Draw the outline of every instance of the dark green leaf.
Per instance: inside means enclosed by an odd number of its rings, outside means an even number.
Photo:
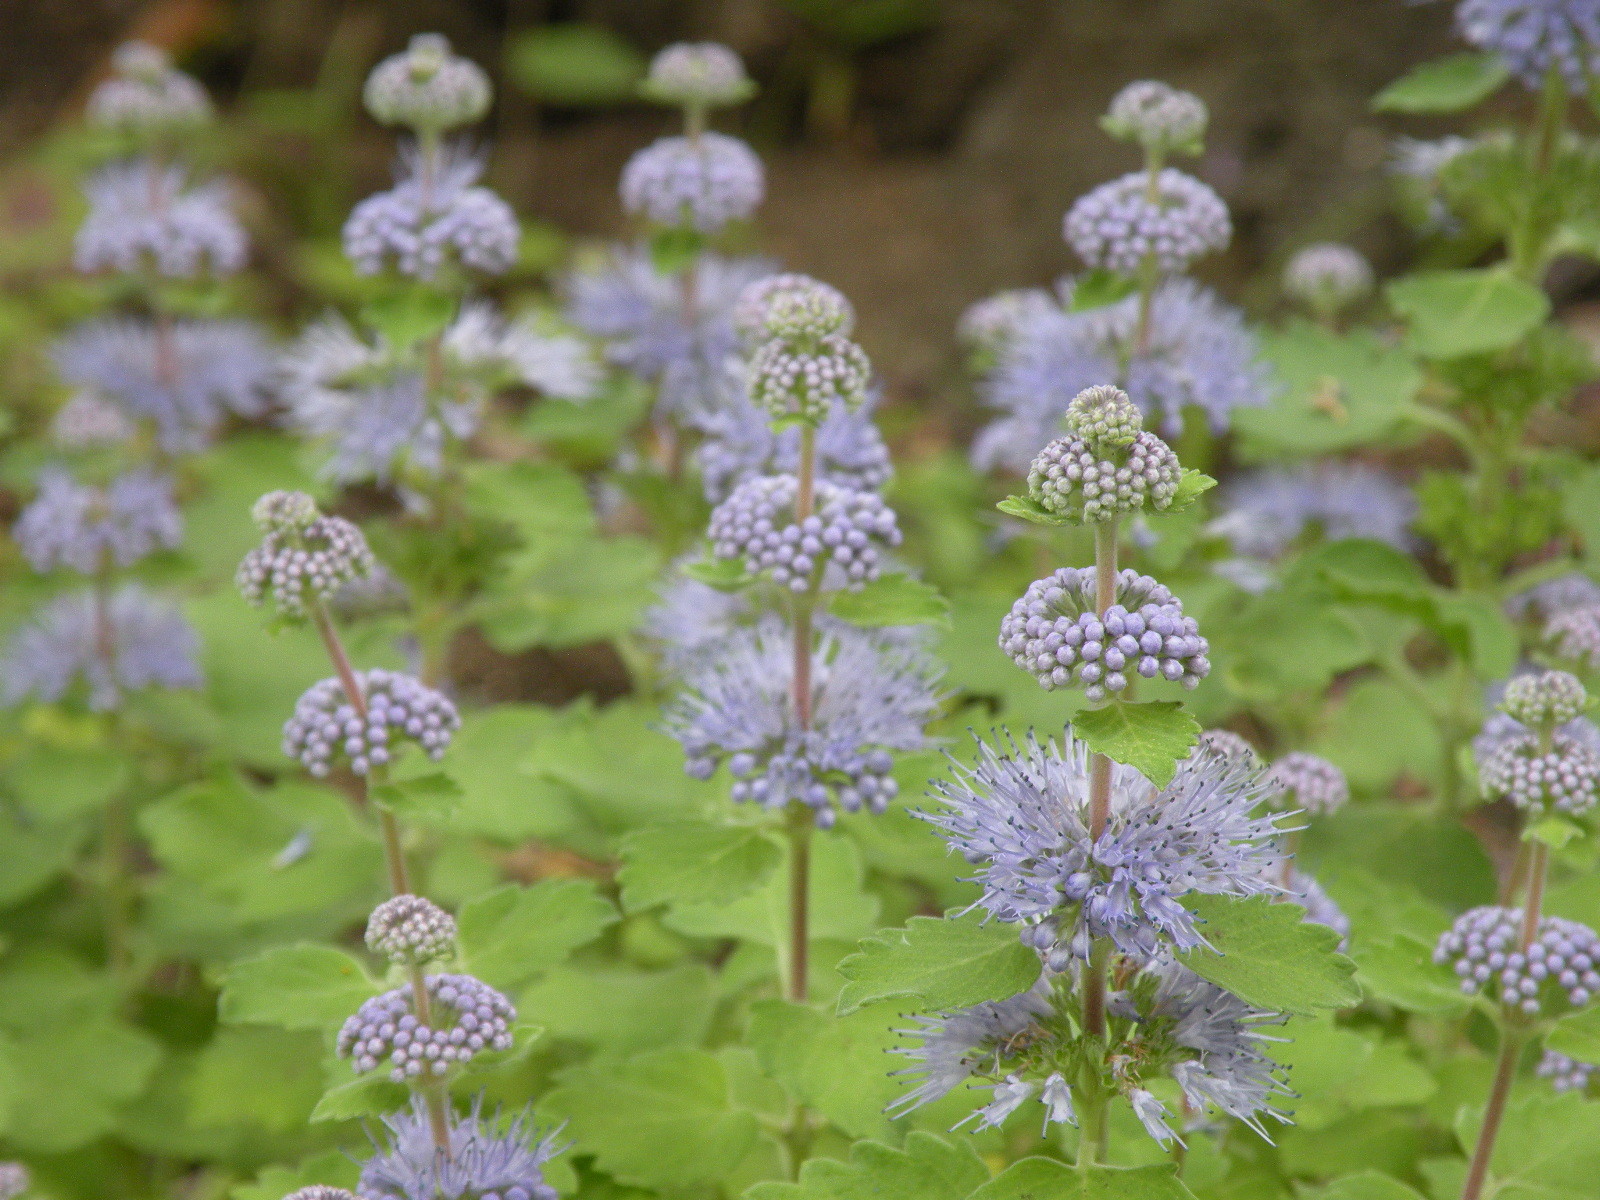
[[[1072,720],[1073,733],[1093,751],[1134,767],[1159,787],[1165,786],[1174,776],[1177,763],[1187,756],[1199,739],[1200,725],[1175,701],[1153,701],[1138,703],[1114,701],[1100,708],[1082,710]]]
[[[829,611],[841,620],[863,627],[931,625],[941,628],[950,628],[950,604],[937,587],[905,574],[884,575],[858,590],[834,592],[828,603]]]
[[[1356,964],[1336,950],[1341,937],[1325,925],[1304,921],[1304,908],[1258,895],[1245,899],[1196,893],[1184,897],[1184,905],[1200,919],[1200,932],[1214,949],[1202,947],[1179,957],[1194,972],[1265,1010],[1310,1016],[1321,1010],[1345,1008],[1360,1003],[1361,993],[1353,978]]]
[[[1471,999],[1462,993],[1453,973],[1432,963],[1432,946],[1406,934],[1397,933],[1387,940],[1363,939],[1353,949],[1352,956],[1357,965],[1356,981],[1363,991],[1374,998],[1413,1012],[1449,1015],[1459,1014],[1471,1007]]]
[[[889,930],[860,942],[861,949],[840,962],[839,971],[848,981],[839,996],[839,1011],[846,1014],[875,1001],[898,997],[912,998],[925,1010],[946,1010],[1007,998],[1030,988],[1041,974],[1037,953],[1022,944],[1014,927],[1000,922],[983,923],[977,913],[957,918],[912,917],[904,929]]]

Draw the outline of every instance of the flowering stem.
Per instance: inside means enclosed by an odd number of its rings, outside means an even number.
[[[1537,934],[1548,867],[1549,849],[1545,843],[1536,840],[1531,843],[1529,858],[1527,892],[1523,907],[1523,913],[1519,939],[1521,949],[1526,952]]]
[[[450,1147],[447,1096],[439,1081],[430,1079],[419,1083],[419,1088],[427,1107],[432,1138],[439,1152],[447,1159],[453,1158]],[[412,1005],[414,1014],[423,1025],[432,1027],[431,1003],[426,987],[426,977],[421,964],[414,964],[409,967],[408,975],[412,990]]]
[[[808,993],[810,839],[814,825],[813,815],[802,802],[791,802],[787,816],[790,857],[790,928],[787,996],[792,1002],[805,1003]],[[797,724],[802,732],[809,729],[812,717],[812,619],[815,600],[814,590],[796,598],[793,615],[793,700]],[[801,426],[800,456],[795,510],[796,524],[802,524],[813,514],[815,486],[815,428],[808,424]]]
[[[1076,1165],[1080,1171],[1086,1173],[1090,1168],[1104,1161],[1107,1141],[1107,1096],[1096,1079],[1092,1084],[1083,1090],[1080,1107],[1081,1113],[1076,1160]]]
[[[1083,1021],[1086,1035],[1103,1043],[1106,1035],[1106,968],[1110,949],[1103,939],[1097,939],[1083,978]],[[1097,613],[1103,617],[1115,600],[1116,589],[1118,521],[1114,518],[1095,525],[1096,564],[1095,575]],[[1111,798],[1112,764],[1109,757],[1096,753],[1091,757],[1090,790],[1090,834],[1092,843],[1097,843],[1103,834],[1109,819]]]
[[[1522,1045],[1522,1036],[1512,1029],[1504,1028],[1501,1033],[1501,1042],[1492,1086],[1461,1194],[1461,1200],[1479,1200],[1487,1177],[1488,1167],[1509,1095]]]

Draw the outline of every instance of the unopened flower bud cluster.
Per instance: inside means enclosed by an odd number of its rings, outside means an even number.
[[[748,574],[769,574],[774,582],[799,593],[825,580],[823,570],[830,564],[843,574],[845,586],[856,590],[880,574],[880,549],[896,547],[902,538],[893,512],[875,492],[854,490],[819,480],[815,486],[815,511],[802,522],[794,521],[800,482],[792,475],[754,477],[739,485],[712,513],[708,535],[715,558],[742,560]]]
[[[211,116],[211,104],[205,92],[193,78],[174,68],[164,50],[147,43],[135,41],[119,46],[113,57],[114,76],[96,87],[87,104],[87,117],[94,124],[135,134],[156,134],[174,132],[205,123]]]
[[[696,137],[665,137],[636,153],[625,166],[620,179],[620,194],[625,210],[661,225],[691,228],[703,234],[715,234],[732,222],[749,218],[764,198],[765,177],[761,161],[743,140],[709,131]]]
[[[1482,992],[1529,1016],[1550,1015],[1561,1011],[1563,1006],[1584,1007],[1600,988],[1600,936],[1583,924],[1550,915],[1540,918],[1533,941],[1524,953],[1519,946],[1522,910],[1487,905],[1465,912],[1440,938],[1433,955],[1436,964],[1451,966],[1460,980],[1461,991],[1470,995]]]
[[[236,573],[236,584],[248,602],[259,607],[270,597],[278,614],[293,621],[305,618],[309,604],[327,599],[349,582],[369,576],[376,563],[360,529],[342,517],[319,515],[313,501],[302,493],[275,492],[261,498],[255,509],[256,520],[264,531],[263,541],[245,556]]]
[[[409,983],[366,1001],[342,1026],[336,1043],[339,1056],[351,1059],[357,1072],[372,1071],[385,1062],[390,1063],[390,1078],[399,1083],[421,1075],[442,1076],[454,1065],[463,1065],[481,1052],[509,1050],[513,1043],[511,1025],[516,1019],[515,1009],[504,995],[469,975],[443,974],[426,977],[430,1023],[425,1023],[416,1015],[412,987]]]
[[[1096,188],[1077,200],[1064,220],[1064,238],[1087,264],[1129,276],[1137,275],[1148,258],[1161,275],[1179,274],[1200,256],[1226,248],[1233,231],[1226,206],[1212,190],[1197,179],[1171,168],[1164,168],[1152,182],[1146,172],[1131,173]]]
[[[1096,523],[1145,508],[1158,511],[1171,505],[1183,474],[1177,456],[1160,438],[1143,430],[1134,435],[1131,443],[1113,457],[1103,457],[1081,436],[1068,435],[1051,441],[1034,460],[1028,474],[1029,496],[1049,511],[1086,523]]]
[[[1600,755],[1587,743],[1558,730],[1551,737],[1549,750],[1542,750],[1539,737],[1530,731],[1509,738],[1484,758],[1479,767],[1480,781],[1486,795],[1507,797],[1517,808],[1534,813],[1553,811],[1574,816],[1589,811],[1600,797]]]
[[[1578,716],[1588,705],[1587,692],[1577,677],[1565,671],[1547,671],[1542,673],[1520,675],[1508,683],[1500,706],[1505,713],[1530,728],[1537,728],[1543,724],[1562,725]]]
[[[1197,96],[1158,81],[1136,81],[1125,86],[1113,99],[1101,123],[1106,132],[1119,139],[1134,142],[1157,155],[1175,151],[1197,152],[1209,118],[1206,106]]]
[[[675,43],[661,50],[652,60],[641,91],[648,98],[663,104],[703,109],[731,106],[747,100],[756,90],[738,53],[718,42]]]
[[[1344,774],[1337,766],[1325,759],[1309,753],[1297,751],[1285,755],[1274,764],[1269,774],[1270,781],[1282,791],[1288,807],[1319,815],[1327,815],[1342,807],[1349,800],[1349,788]]]
[[[442,757],[461,721],[455,705],[444,695],[407,675],[380,669],[356,673],[366,702],[365,720],[350,702],[337,678],[322,680],[303,693],[283,731],[284,754],[299,760],[313,776],[326,776],[336,760],[344,758],[358,776],[390,761],[396,751],[391,740],[398,737],[416,742],[433,761]]]
[[[384,901],[372,911],[365,934],[366,945],[373,951],[400,965],[420,965],[447,958],[452,953],[456,932],[456,923],[451,915],[424,897],[402,893]]]
[[[406,51],[385,59],[368,75],[363,98],[370,113],[383,124],[407,126],[427,136],[480,120],[487,112],[492,93],[488,77],[477,64],[453,53],[449,41],[440,34],[420,34],[413,37]]]

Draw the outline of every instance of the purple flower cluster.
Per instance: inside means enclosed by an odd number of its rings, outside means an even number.
[[[1100,124],[1113,137],[1139,144],[1151,153],[1162,155],[1175,151],[1198,152],[1208,119],[1207,106],[1196,96],[1158,81],[1145,80],[1127,84],[1113,99]]]
[[[1479,762],[1479,773],[1485,796],[1506,796],[1516,807],[1534,813],[1554,811],[1575,816],[1589,811],[1600,798],[1600,755],[1590,743],[1557,731],[1551,736],[1548,750],[1542,748],[1539,737],[1530,731],[1506,739]]]
[[[1594,1064],[1584,1063],[1552,1050],[1545,1050],[1535,1072],[1538,1076],[1549,1080],[1554,1091],[1558,1093],[1571,1091],[1586,1092],[1597,1068]]]
[[[657,53],[651,62],[647,77],[641,89],[645,95],[659,103],[682,106],[691,109],[723,107],[742,102],[754,93],[754,85],[748,77],[740,56],[727,46],[713,42],[673,43]]]
[[[1171,168],[1163,168],[1152,179],[1148,172],[1134,172],[1104,184],[1077,200],[1064,219],[1064,238],[1087,264],[1129,276],[1136,276],[1148,260],[1161,275],[1181,274],[1196,257],[1225,248],[1233,235],[1227,208],[1215,192],[1195,178]]]
[[[193,78],[175,69],[165,51],[148,43],[133,40],[120,46],[112,56],[113,76],[97,85],[89,97],[85,113],[92,124],[137,135],[173,134],[203,124],[211,118],[211,104],[205,92]]]
[[[488,111],[492,90],[487,76],[477,64],[453,53],[449,41],[438,33],[415,34],[405,51],[382,60],[371,72],[364,86],[364,103],[375,118],[386,125],[403,125],[432,136],[449,129],[477,121]]]
[[[1126,688],[1130,670],[1145,678],[1160,677],[1192,688],[1209,673],[1208,646],[1193,618],[1184,616],[1180,600],[1153,579],[1126,568],[1118,574],[1114,604],[1102,615],[1096,611],[1095,568],[1062,568],[1031,585],[1001,622],[999,644],[1018,666],[1033,673],[1046,690],[1080,684],[1089,699],[1097,701]]]
[[[466,1118],[448,1115],[448,1153],[439,1153],[425,1101],[417,1096],[409,1108],[382,1118],[387,1134],[374,1155],[362,1165],[359,1187],[362,1200],[558,1200],[558,1192],[544,1180],[544,1165],[560,1150],[554,1133],[538,1139],[525,1113],[505,1124],[484,1117],[478,1103]]]
[[[1269,774],[1270,781],[1281,791],[1284,807],[1319,815],[1328,815],[1343,806],[1349,799],[1349,788],[1344,774],[1336,765],[1321,757],[1296,750],[1284,756],[1274,763]]]
[[[1211,532],[1227,538],[1236,554],[1259,560],[1277,559],[1308,530],[1317,529],[1326,539],[1368,538],[1406,549],[1413,543],[1408,528],[1416,513],[1416,502],[1407,488],[1388,474],[1364,464],[1328,462],[1300,468],[1261,470],[1238,476],[1222,489],[1223,514],[1210,525]]]
[[[408,894],[399,894],[381,903],[371,913],[365,933],[365,941],[369,949],[397,964],[421,965],[449,957],[453,950],[457,927],[453,917],[426,898]]]
[[[1303,248],[1290,259],[1284,271],[1283,284],[1285,291],[1317,312],[1332,314],[1361,298],[1371,291],[1375,279],[1371,266],[1359,252],[1348,246],[1335,243],[1318,243]]]
[[[464,1065],[481,1052],[510,1050],[513,1040],[510,1027],[517,1017],[514,1007],[501,993],[469,975],[442,974],[425,977],[428,1002],[428,1022],[419,1017],[411,983],[367,1000],[342,1026],[336,1044],[339,1057],[350,1058],[356,1071],[366,1073],[389,1061],[391,1078],[398,1083],[421,1075],[442,1076],[454,1065]]]
[[[1570,94],[1582,94],[1600,74],[1600,12],[1590,0],[1460,0],[1455,15],[1457,29],[1470,44],[1498,54],[1529,89],[1539,89],[1552,69],[1558,74]]]
[[[690,227],[704,234],[714,234],[731,222],[749,218],[764,198],[764,171],[760,160],[745,142],[723,134],[708,132],[692,137],[666,137],[637,152],[624,167],[619,185],[624,209],[662,225]]]
[[[1090,524],[1148,507],[1158,511],[1170,506],[1183,472],[1176,455],[1159,437],[1141,429],[1122,450],[1107,458],[1081,436],[1071,435],[1052,440],[1031,463],[1028,474],[1029,496],[1048,510]]]
[[[104,489],[80,483],[62,468],[52,466],[40,472],[38,495],[17,520],[12,533],[35,571],[46,572],[61,566],[90,576],[113,565],[127,568],[157,550],[175,548],[182,541],[183,523],[173,495],[172,480],[140,468],[117,477]]]
[[[741,561],[750,575],[768,574],[777,585],[800,593],[819,586],[858,588],[879,576],[881,548],[897,547],[901,539],[894,513],[876,493],[849,489],[819,480],[815,487],[815,510],[803,522],[794,519],[800,481],[791,475],[753,477],[738,486],[712,513],[707,535],[715,558]]]
[[[263,540],[243,558],[236,573],[236,584],[250,605],[259,607],[270,597],[279,616],[292,620],[304,620],[310,604],[326,600],[350,582],[370,575],[376,563],[360,529],[344,518],[319,514],[311,498],[302,493],[270,492],[255,505],[255,517],[263,532]]]
[[[1516,1007],[1529,1017],[1584,1006],[1600,989],[1600,936],[1583,924],[1556,916],[1540,917],[1533,940],[1525,951],[1520,948],[1519,938],[1523,915],[1521,909],[1487,906],[1466,911],[1440,938],[1433,955],[1434,963],[1451,966],[1460,980],[1461,991],[1470,995],[1484,991],[1508,1007]]]
[[[289,757],[298,759],[314,777],[328,775],[332,762],[341,756],[348,759],[351,770],[360,776],[389,762],[396,750],[391,741],[396,736],[416,742],[432,760],[441,759],[461,721],[455,706],[447,697],[410,676],[379,668],[356,673],[366,706],[365,719],[355,710],[336,677],[317,682],[301,696],[283,732],[283,752]]]
[[[216,182],[189,187],[184,169],[140,159],[113,163],[101,169],[86,185],[90,209],[75,238],[75,266],[86,273],[108,270],[129,273],[149,268],[165,276],[190,277],[208,269],[220,275],[237,271],[245,264],[248,239],[230,208],[226,187]]]
[[[1558,611],[1548,618],[1543,629],[1543,637],[1559,658],[1576,663],[1591,669],[1600,668],[1600,603]]]

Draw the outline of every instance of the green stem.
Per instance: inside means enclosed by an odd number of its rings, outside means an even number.
[[[1109,959],[1109,946],[1104,939],[1097,939],[1082,978],[1082,1012],[1084,1029],[1087,1036],[1103,1045],[1106,1038],[1106,971]],[[1116,591],[1118,520],[1114,517],[1095,526],[1096,570],[1096,611],[1102,616],[1115,602]],[[1105,755],[1097,753],[1091,756],[1089,809],[1091,841],[1098,841],[1104,832],[1110,815],[1112,782],[1112,761]]]
[[[1107,1115],[1107,1097],[1097,1078],[1092,1085],[1081,1090],[1080,1120],[1076,1165],[1080,1172],[1087,1173],[1091,1168],[1104,1162],[1108,1136]]]
[[[789,937],[787,997],[795,1003],[805,1003],[808,997],[810,845],[816,819],[808,806],[799,801],[791,801],[787,815],[789,850]],[[797,724],[802,731],[810,729],[812,718],[812,625],[815,594],[814,587],[795,600],[793,614],[792,696]],[[802,425],[795,519],[801,525],[811,516],[814,506],[816,456],[816,431],[810,424]]]
[[[1509,1096],[1522,1044],[1522,1035],[1509,1028],[1502,1028],[1500,1046],[1493,1080],[1481,1127],[1475,1144],[1461,1195],[1461,1200],[1480,1200],[1487,1176],[1489,1164]]]

